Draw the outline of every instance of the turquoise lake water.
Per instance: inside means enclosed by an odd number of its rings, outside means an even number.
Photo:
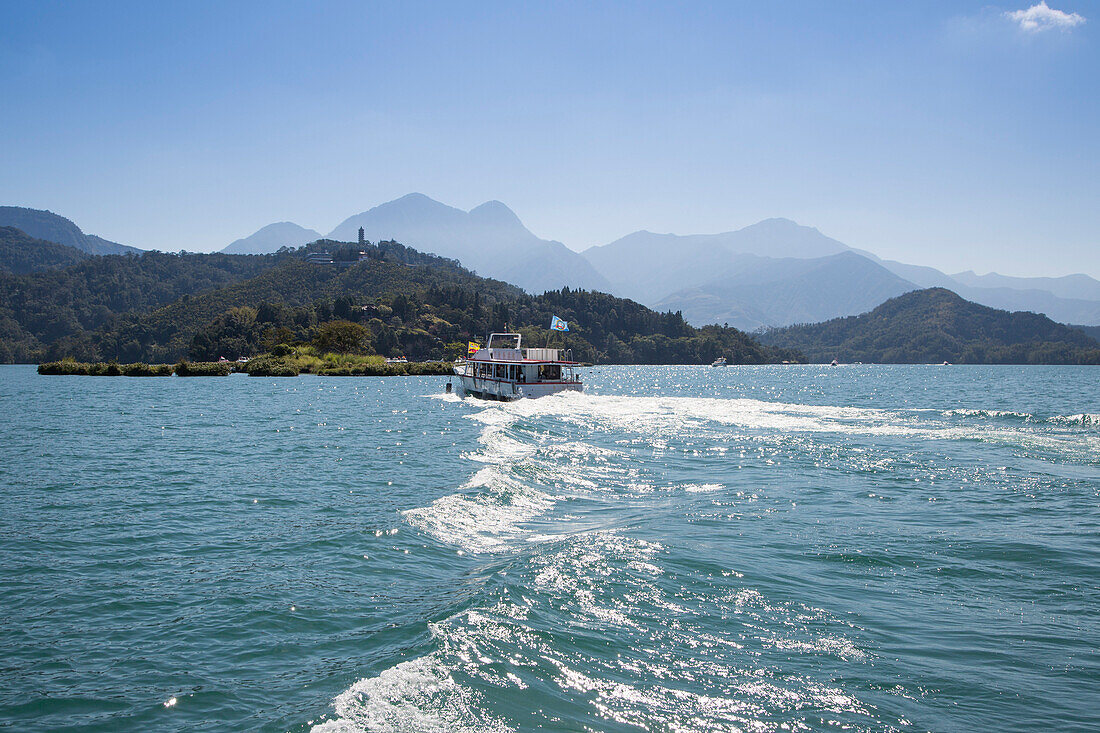
[[[501,405],[443,395],[444,378],[142,379],[37,376],[33,367],[0,366],[0,729],[63,731],[505,731],[1100,730],[1100,367],[601,367],[585,370],[589,392]]]

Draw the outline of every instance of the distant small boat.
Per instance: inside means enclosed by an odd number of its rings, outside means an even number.
[[[835,366],[839,366],[839,362],[835,359],[831,362],[830,366],[837,367]]]
[[[408,363],[407,357],[402,356],[392,358],[386,358],[385,363],[390,364],[404,364]]]
[[[944,361],[941,366],[950,366],[951,364],[950,362],[946,361]]]
[[[722,367],[727,366],[727,360],[723,357],[719,357],[710,365],[713,367]]]

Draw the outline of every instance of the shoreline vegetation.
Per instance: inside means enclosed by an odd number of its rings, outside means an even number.
[[[663,364],[710,363],[720,355],[735,363],[769,363],[802,358],[794,351],[764,346],[748,333],[719,326],[691,327],[678,312],[659,313],[636,302],[597,292],[567,288],[533,295],[507,283],[478,276],[455,261],[422,253],[391,240],[362,245],[323,240],[267,255],[145,253],[84,258],[75,264],[18,275],[0,272],[0,363],[44,363],[68,357],[81,362],[175,364],[181,360],[204,362],[273,352],[279,345],[312,346],[320,352],[406,356],[410,361],[451,360],[466,353],[467,344],[493,332],[519,330],[528,344],[543,344],[551,334],[545,327],[555,315],[573,324],[569,332],[552,334],[557,346],[571,351],[574,360],[588,363]],[[35,268],[52,261],[44,250]],[[364,373],[378,373],[380,368],[359,365]],[[23,247],[33,249],[36,240],[26,237]],[[6,264],[0,251],[0,271]]]
[[[358,355],[327,353],[318,355],[312,347],[288,347],[278,355],[267,353],[251,359],[247,362],[206,362],[182,360],[176,364],[148,364],[142,363],[120,364],[116,362],[80,362],[73,359],[67,359],[39,364],[37,370],[40,375],[76,376],[178,377],[226,376],[235,373],[266,377],[295,377],[305,373],[323,376],[444,376],[453,374],[452,363],[445,361],[387,363],[384,357],[373,355]]]

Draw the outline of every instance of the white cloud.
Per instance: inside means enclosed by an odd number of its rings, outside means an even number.
[[[1086,22],[1085,16],[1075,13],[1069,13],[1049,7],[1044,0],[1040,0],[1040,2],[1024,10],[1005,12],[1006,17],[1018,24],[1021,30],[1031,33],[1054,29],[1067,30]]]

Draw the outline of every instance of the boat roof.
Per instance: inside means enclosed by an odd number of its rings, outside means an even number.
[[[477,358],[476,355],[465,359],[468,361],[497,364],[548,364],[577,365],[581,362],[562,360],[556,360],[514,359]]]

